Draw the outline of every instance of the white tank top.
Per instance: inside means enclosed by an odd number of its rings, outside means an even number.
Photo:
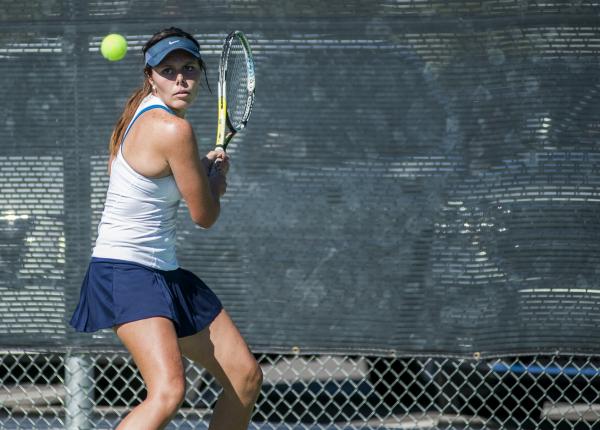
[[[131,261],[162,270],[176,270],[178,266],[175,249],[177,212],[181,197],[173,175],[156,179],[145,177],[134,170],[124,159],[122,151],[123,143],[112,163],[110,179],[103,213],[98,228],[98,236],[92,255],[94,257],[111,258]],[[159,108],[172,112],[159,97],[150,95],[143,99],[127,129],[122,142],[136,120],[147,110]]]

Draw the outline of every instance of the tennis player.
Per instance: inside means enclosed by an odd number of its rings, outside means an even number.
[[[207,229],[217,220],[220,212],[220,197],[225,193],[229,159],[225,153],[212,151],[200,159],[193,129],[184,115],[198,94],[202,75],[205,70],[198,43],[191,35],[173,26],[154,35],[143,48],[145,59],[145,83],[129,99],[111,137],[109,168],[110,180],[95,247],[81,288],[80,299],[70,322],[77,331],[91,332],[111,326],[132,356],[147,386],[147,397],[122,420],[117,429],[163,429],[176,413],[184,398],[185,388],[184,356],[202,366],[216,378],[223,388],[212,415],[210,429],[234,430],[247,428],[262,384],[262,372],[250,350],[218,298],[196,275],[179,267],[175,252],[177,210],[181,197],[186,201],[192,221]],[[207,174],[217,157],[223,161],[218,168]]]

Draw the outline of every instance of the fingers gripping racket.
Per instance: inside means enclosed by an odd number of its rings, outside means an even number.
[[[243,33],[239,31],[234,31],[228,35],[225,40],[219,66],[218,97],[218,123],[215,151],[225,151],[230,141],[236,133],[246,127],[253,106],[255,87],[255,74],[253,58],[249,43]],[[219,158],[212,167],[218,168]]]

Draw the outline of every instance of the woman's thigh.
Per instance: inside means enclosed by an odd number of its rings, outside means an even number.
[[[244,379],[250,373],[255,371],[258,365],[244,339],[226,311],[222,310],[209,326],[200,332],[193,335],[179,339],[180,348],[183,355],[202,366],[215,377],[224,388],[234,388],[236,376]]]
[[[113,328],[117,335],[131,354],[145,382],[150,394],[161,383],[168,383],[181,384],[184,379],[184,372],[181,354],[173,322],[167,318],[159,317],[153,317],[118,325]]]

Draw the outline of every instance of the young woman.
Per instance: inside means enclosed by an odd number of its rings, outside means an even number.
[[[79,303],[70,323],[78,331],[91,332],[111,326],[131,354],[146,384],[148,397],[124,418],[117,429],[163,429],[179,408],[185,394],[185,378],[182,355],[206,368],[224,387],[214,409],[210,429],[234,430],[247,428],[262,382],[261,370],[238,330],[214,293],[194,274],[179,267],[175,253],[175,230],[177,210],[181,198],[185,199],[192,221],[207,229],[217,220],[220,210],[219,198],[225,193],[229,160],[227,154],[211,151],[201,160],[192,126],[185,120],[186,111],[197,96],[204,66],[197,41],[188,33],[173,27],[155,34],[143,48],[145,59],[145,84],[131,96],[115,128],[110,141],[109,184],[105,205],[90,263],[82,285]],[[222,159],[219,168],[210,170],[216,158]]]

